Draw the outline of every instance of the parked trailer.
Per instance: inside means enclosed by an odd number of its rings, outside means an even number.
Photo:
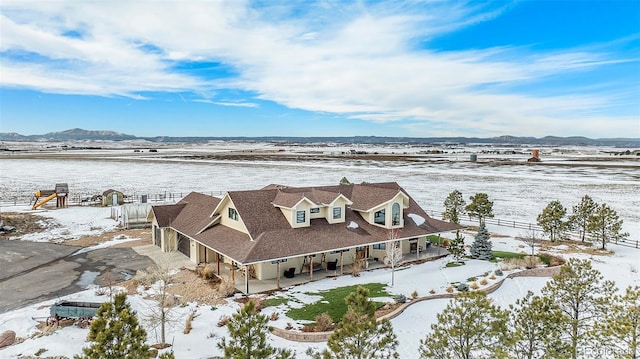
[[[86,302],[82,302],[60,301],[51,306],[50,311],[50,316],[53,318],[88,318],[96,316],[98,308],[102,305],[102,303]]]

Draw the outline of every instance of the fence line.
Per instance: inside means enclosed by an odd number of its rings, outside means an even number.
[[[189,193],[187,192],[165,192],[158,193],[135,193],[131,195],[125,195],[124,199],[125,203],[156,203],[177,202]],[[0,198],[0,206],[4,207],[22,205],[30,205],[34,203],[35,197],[34,193],[25,194],[24,192],[18,194],[10,195]],[[67,204],[72,205],[87,205],[101,202],[101,196],[94,193],[80,193],[76,192],[68,195]],[[222,196],[227,191],[207,191],[202,193],[213,196]]]
[[[485,223],[504,227],[508,227],[529,230],[542,233],[544,232],[541,226],[533,223],[523,222],[512,220],[508,220],[496,218],[484,218]],[[640,240],[629,240],[617,241],[608,242],[608,243],[637,249],[640,248]],[[581,232],[569,231],[565,234],[567,234],[568,239],[575,241],[581,241]],[[428,209],[425,211],[433,218],[442,218],[443,211]],[[461,218],[461,222],[473,224],[478,224],[477,220],[475,220],[469,217],[468,219],[466,218]],[[544,240],[541,235],[539,239]]]

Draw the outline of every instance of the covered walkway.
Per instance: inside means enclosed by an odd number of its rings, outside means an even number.
[[[297,285],[342,275],[351,275],[353,268],[353,264],[343,266],[342,274],[339,263],[336,270],[329,270],[323,269],[312,272],[312,277],[308,272],[302,273],[296,273],[293,278],[287,278],[283,276],[279,279],[271,279],[263,280],[251,279],[248,281],[249,293],[259,293]],[[435,259],[448,254],[447,249],[430,246],[423,252],[412,254],[405,254],[400,262],[399,266],[408,265],[415,262],[421,262]],[[235,276],[236,288],[242,292],[247,293],[246,289],[247,283],[244,276],[243,271],[237,271]],[[362,271],[368,271],[388,267],[381,261],[376,261],[370,258],[366,263]],[[226,272],[222,273],[229,275],[229,265],[224,264]]]

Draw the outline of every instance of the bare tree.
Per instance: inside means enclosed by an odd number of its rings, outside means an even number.
[[[535,229],[525,230],[524,234],[520,234],[523,241],[530,249],[530,255],[533,256],[535,255],[536,249],[539,245],[539,239],[537,238]]]
[[[160,344],[166,344],[166,326],[172,326],[181,321],[174,313],[176,302],[174,295],[170,292],[170,288],[174,281],[170,264],[169,254],[165,254],[160,259],[156,265],[148,268],[146,275],[141,281],[150,286],[151,296],[154,303],[149,306],[147,315],[145,319],[156,333],[160,335]]]
[[[397,239],[399,235],[400,229],[389,229],[389,237],[392,241],[386,243],[386,251],[385,264],[390,266],[392,270],[392,277],[391,286],[395,285],[394,284],[395,269],[400,262],[402,258],[402,249],[400,243]]]

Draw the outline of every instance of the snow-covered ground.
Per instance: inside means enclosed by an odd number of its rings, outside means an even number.
[[[489,163],[472,163],[468,161],[470,152],[493,151],[505,152],[509,148],[473,147],[445,148],[446,154],[427,155],[419,162],[334,159],[315,162],[313,152],[344,151],[352,149],[384,153],[415,153],[428,149],[403,146],[341,146],[333,147],[285,146],[286,154],[301,153],[299,161],[218,160],[165,158],[163,148],[159,156],[135,160],[124,155],[125,150],[105,150],[101,152],[123,151],[123,156],[99,159],[101,151],[73,151],[78,155],[94,156],[83,158],[28,159],[8,155],[0,156],[0,201],[6,204],[16,197],[23,201],[38,189],[52,189],[55,183],[67,182],[72,195],[90,197],[111,188],[120,190],[129,195],[176,193],[185,195],[192,191],[216,195],[233,190],[257,189],[272,183],[299,186],[336,184],[343,176],[354,182],[395,181],[405,188],[424,209],[442,210],[445,197],[455,189],[461,191],[466,199],[478,192],[486,192],[494,203],[495,218],[535,223],[537,214],[551,201],[558,200],[570,210],[586,193],[599,202],[605,202],[616,211],[624,221],[623,230],[630,233],[631,241],[640,240],[640,173],[640,160],[635,156],[612,156],[608,153],[622,149],[589,147],[555,148],[542,148],[542,159],[547,164],[571,163],[571,166],[541,165],[530,166],[522,164],[529,155],[480,154],[480,160]],[[207,145],[189,146],[167,150],[167,155],[228,151],[275,150],[277,145],[260,143],[214,143]],[[504,164],[506,159],[520,161],[520,164]],[[528,153],[528,148],[513,148],[519,152]],[[575,161],[587,158],[598,158],[598,161]]]
[[[60,329],[48,336],[35,336],[37,321],[47,318],[49,307],[56,300],[52,300],[5,313],[0,314],[0,331],[14,330],[20,338],[28,338],[22,343],[0,350],[0,358],[16,358],[22,355],[32,355],[41,348],[47,349],[44,356],[63,355],[70,358],[79,353],[86,342],[87,329],[81,329],[73,326]],[[227,304],[217,306],[213,311],[211,306],[194,303],[175,309],[176,324],[170,327],[167,334],[177,358],[206,358],[222,354],[216,346],[220,337],[226,335],[226,328],[215,325],[223,315],[232,315],[241,305],[232,300],[227,300]],[[452,282],[464,282],[470,277],[486,278],[489,285],[498,281],[484,275],[498,268],[499,264],[473,260],[468,260],[466,266],[446,268],[447,258],[408,267],[395,272],[395,285],[386,289],[393,294],[403,294],[409,297],[414,290],[421,296],[428,295],[432,289],[437,293],[443,293]],[[449,300],[429,300],[411,306],[402,314],[391,321],[400,343],[398,350],[402,358],[417,358],[419,341],[425,337],[437,315],[447,304]],[[581,254],[564,254],[565,257],[591,258],[595,268],[599,270],[609,279],[615,280],[620,289],[630,285],[640,285],[640,279],[637,274],[640,269],[640,250],[632,248],[609,245],[616,253],[609,256],[597,256]],[[290,297],[301,303],[309,303],[319,299],[313,293],[337,287],[376,282],[389,284],[391,279],[390,269],[379,269],[362,273],[360,277],[344,276],[333,279],[326,279],[291,288],[277,295]],[[102,208],[79,207],[38,212],[54,221],[58,228],[66,229],[71,237],[84,233],[87,229],[77,223],[103,223],[106,211]],[[525,295],[528,290],[538,293],[549,278],[516,278],[506,280],[502,286],[490,296],[496,304],[506,307]],[[300,343],[290,341],[271,335],[269,339],[274,346],[289,348],[296,351],[299,358],[303,358],[308,347],[322,349],[326,345],[322,343]],[[499,250],[520,252],[528,250],[522,243],[510,236],[492,238],[494,249]],[[145,299],[142,294],[128,296],[129,301],[147,327],[148,325],[144,318],[153,304]],[[108,300],[105,296],[97,296],[94,287],[87,290],[67,296],[67,300],[98,301]],[[266,308],[263,312],[268,315],[277,310],[280,314],[279,319],[269,324],[284,329],[289,322],[296,323],[285,316],[286,308],[282,306]],[[197,314],[190,334],[183,334],[185,317],[194,309]],[[105,247],[128,239],[115,239],[85,250]],[[149,342],[158,342],[157,333],[148,328]],[[105,231],[112,227],[105,225],[93,231]],[[47,240],[51,234],[44,232],[40,240]],[[29,235],[29,240],[38,240],[37,235]],[[504,227],[490,227],[492,231],[499,231]],[[473,240],[467,236],[468,243]]]

